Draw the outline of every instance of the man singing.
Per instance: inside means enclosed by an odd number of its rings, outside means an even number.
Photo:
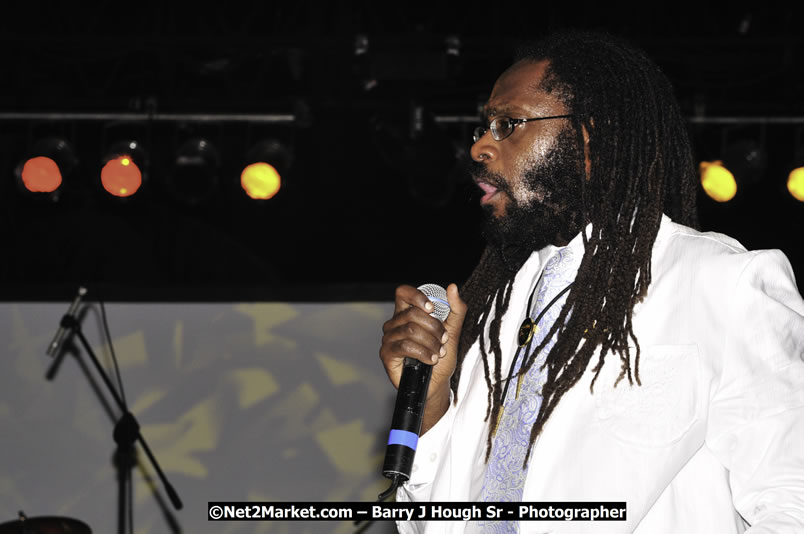
[[[696,176],[685,124],[668,80],[645,54],[609,36],[569,32],[555,35],[521,50],[516,62],[496,81],[485,110],[485,125],[474,130],[473,178],[482,191],[487,247],[460,295],[454,283],[447,288],[452,313],[443,324],[430,316],[430,301],[411,285],[397,288],[394,316],[385,323],[380,356],[393,384],[398,385],[405,356],[434,365],[413,474],[397,495],[399,501],[624,501],[628,520],[600,522],[534,521],[400,522],[401,532],[541,532],[755,534],[804,532],[804,306],[787,259],[780,251],[749,251],[726,235],[696,232]]]

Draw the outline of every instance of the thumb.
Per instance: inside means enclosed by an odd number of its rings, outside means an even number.
[[[450,308],[450,313],[444,323],[445,328],[449,335],[449,340],[447,344],[449,348],[456,351],[467,309],[467,306],[461,298],[456,284],[452,283],[447,287],[447,297]]]

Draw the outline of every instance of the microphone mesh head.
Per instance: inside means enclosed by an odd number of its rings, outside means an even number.
[[[446,319],[450,312],[450,308],[447,299],[446,289],[436,284],[425,284],[417,288],[425,294],[434,305],[434,311],[429,315],[443,322]]]

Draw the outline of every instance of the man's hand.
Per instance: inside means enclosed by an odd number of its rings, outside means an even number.
[[[409,357],[434,366],[426,400],[421,435],[430,429],[445,413],[449,404],[449,380],[456,367],[458,343],[467,307],[460,297],[456,284],[450,284],[447,289],[447,297],[451,312],[444,323],[428,315],[433,311],[433,304],[422,292],[411,286],[403,285],[396,288],[394,316],[383,325],[383,334],[380,357],[393,386],[398,388],[405,357]]]

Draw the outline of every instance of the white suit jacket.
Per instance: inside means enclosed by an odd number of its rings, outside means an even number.
[[[532,450],[522,501],[626,501],[627,522],[521,522],[521,533],[734,534],[804,533],[804,305],[787,258],[778,250],[747,252],[737,241],[719,234],[698,232],[664,218],[652,253],[652,280],[645,300],[635,307],[633,325],[641,350],[639,370],[642,387],[624,381],[613,387],[620,368],[617,356],[610,353],[591,394],[593,358],[585,376],[561,399]],[[419,442],[412,479],[396,493],[398,501],[475,501],[479,496],[485,470],[487,389],[477,343],[466,355],[456,403]],[[509,308],[501,326],[502,368],[507,370],[515,350],[516,331],[524,316],[527,299],[544,265],[556,249],[551,246],[533,254],[516,276]],[[464,522],[410,522],[398,522],[400,533],[459,533],[475,530]],[[579,234],[568,246],[584,250]]]

